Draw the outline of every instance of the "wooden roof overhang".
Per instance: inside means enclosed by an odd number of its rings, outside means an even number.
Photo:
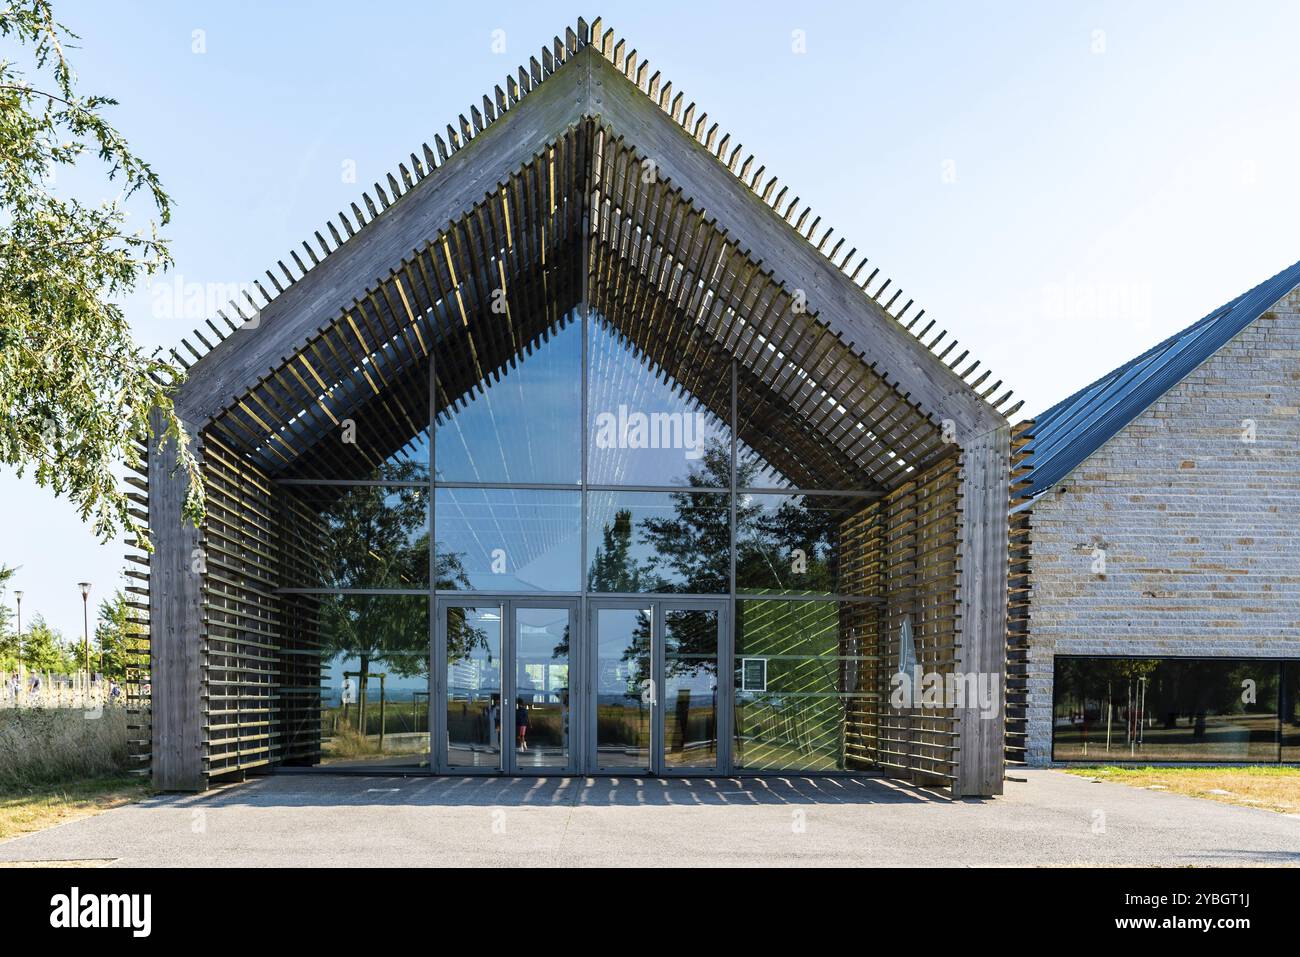
[[[347,239],[330,223],[333,246],[321,235],[292,260],[302,275],[279,263],[284,282],[267,272],[277,294],[233,306],[237,318],[195,333],[209,352],[184,344],[197,359],[177,393],[177,410],[192,429],[210,427],[277,477],[347,478],[411,449],[429,416],[425,403],[428,362],[438,354],[438,412],[451,408],[523,356],[584,298],[661,371],[725,418],[719,372],[734,356],[741,373],[741,416],[756,451],[809,486],[890,488],[919,466],[960,448],[960,438],[1005,425],[1010,392],[995,400],[996,382],[919,312],[904,324],[912,303],[860,263],[814,221],[746,159],[663,83],[609,34],[581,22],[460,123],[382,185],[339,219]],[[326,441],[346,418],[366,420],[353,448]],[[492,313],[492,290],[505,288],[509,322]],[[943,442],[945,419],[959,442]]]

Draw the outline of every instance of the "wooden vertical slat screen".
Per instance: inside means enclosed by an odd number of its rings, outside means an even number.
[[[149,554],[139,541],[129,540],[127,545],[124,593],[127,597],[128,624],[138,635],[127,643],[124,690],[128,721],[128,768],[132,773],[148,775],[151,771],[152,723],[149,629],[150,625],[149,600],[150,591]],[[140,456],[141,465],[127,474],[125,481],[130,489],[127,494],[133,516],[149,531],[148,440],[141,438],[136,441],[136,450]]]
[[[325,666],[320,620],[322,597],[315,595],[294,594],[281,596],[283,637],[280,650],[281,683],[278,689],[279,762],[287,766],[312,766],[319,763],[321,755],[321,690]]]
[[[853,770],[871,770],[878,760],[881,718],[888,701],[881,693],[881,673],[888,670],[889,662],[883,659],[883,625],[887,611],[879,602],[853,602],[840,605],[841,654],[846,662],[841,688],[856,693],[846,701],[844,720],[844,749],[846,768]],[[845,592],[882,597],[885,587],[886,565],[881,500],[874,500],[840,524],[840,589]],[[850,668],[853,657],[869,658],[868,662]]]
[[[896,709],[891,703],[892,680],[900,666],[900,637],[904,621],[910,619],[917,666],[923,674],[951,674],[955,660],[957,547],[955,507],[958,473],[955,458],[948,458],[895,489],[872,507],[873,535],[871,540],[885,601],[876,621],[875,710],[864,717],[874,723],[873,735],[864,734],[865,756],[875,767],[905,771],[918,783],[950,780],[954,775],[956,734],[951,710],[914,705]]]
[[[1026,491],[1030,462],[1034,422],[1026,419],[1013,427],[1011,439],[1011,487],[1008,580],[1008,626],[1006,650],[1005,726],[1006,759],[1009,763],[1022,764],[1026,762],[1027,736],[1027,688],[1029,635],[1032,511],[1028,506]]]
[[[923,674],[949,675],[954,671],[958,634],[957,599],[958,552],[957,502],[960,472],[957,456],[948,456],[889,492],[841,525],[842,561],[850,571],[853,589],[884,597],[883,605],[853,605],[845,610],[844,640],[867,643],[874,660],[869,692],[846,719],[846,756],[854,767],[885,769],[905,774],[917,783],[945,783],[954,779],[957,745],[956,719],[951,709],[918,706],[895,708],[891,702],[892,680],[901,667],[900,644],[904,621],[910,620],[917,665]]]
[[[201,535],[203,569],[203,629],[205,720],[205,771],[209,777],[270,764],[275,759],[280,741],[275,702],[280,678],[281,615],[275,589],[279,586],[278,547],[270,477],[210,433],[205,436],[203,470],[208,505]]]

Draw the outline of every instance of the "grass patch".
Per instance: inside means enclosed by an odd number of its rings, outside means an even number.
[[[1143,788],[1152,788],[1242,806],[1265,809],[1287,814],[1300,814],[1300,768],[1274,765],[1265,766],[1172,767],[1100,765],[1064,768],[1066,773]]]
[[[107,707],[98,711],[64,708],[21,708],[0,710],[0,789],[27,789],[120,775],[128,768],[128,715],[122,707]]]
[[[150,789],[146,780],[138,776],[117,775],[103,778],[27,788],[0,788],[0,841],[137,801],[148,795]]]
[[[0,839],[7,839],[139,800],[150,792],[147,779],[128,774],[128,715],[121,707],[107,707],[97,713],[71,708],[21,708],[0,710]]]

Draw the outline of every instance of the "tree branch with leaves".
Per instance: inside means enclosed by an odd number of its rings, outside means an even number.
[[[107,97],[80,94],[64,50],[78,37],[55,20],[49,0],[30,0],[0,9],[0,41],[24,52],[31,76],[6,55],[0,62],[0,410],[0,460],[22,475],[30,469],[38,484],[70,499],[102,540],[121,532],[149,548],[145,526],[134,516],[121,474],[144,465],[136,440],[149,434],[150,409],[159,408],[166,426],[159,442],[174,441],[189,482],[183,515],[197,525],[204,512],[199,468],[171,399],[183,373],[156,350],[149,354],[135,342],[119,301],[140,282],[172,264],[168,246],[156,230],[170,221],[171,202],[152,167],[135,155],[102,113],[117,102]],[[54,183],[60,167],[73,167],[93,152],[118,196],[96,204],[60,194]],[[139,193],[157,212],[147,229],[128,233],[126,202]]]

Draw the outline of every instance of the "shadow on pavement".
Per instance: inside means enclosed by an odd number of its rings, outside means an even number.
[[[162,795],[143,802],[143,806],[204,807],[305,807],[381,805],[543,807],[566,806],[605,807],[657,806],[856,805],[950,803],[943,792],[918,788],[899,781],[868,777],[713,777],[668,779],[616,777],[407,777],[282,774],[254,779],[200,795]]]

